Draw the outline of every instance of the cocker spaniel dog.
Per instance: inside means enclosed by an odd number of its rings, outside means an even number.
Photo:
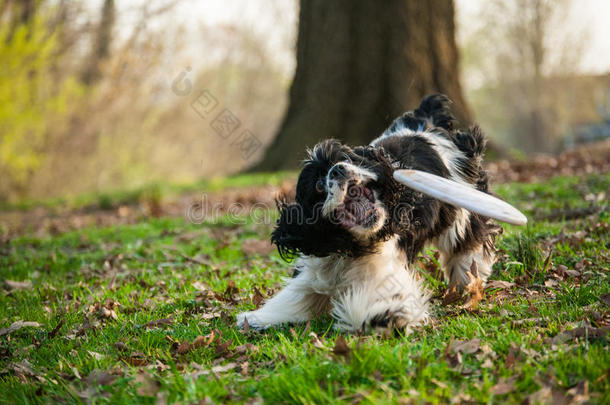
[[[412,266],[413,262],[426,245],[433,244],[439,251],[444,275],[449,284],[463,287],[469,283],[468,273],[474,261],[478,269],[478,276],[484,280],[490,275],[494,261],[494,238],[502,229],[490,219],[445,203],[409,188],[393,179],[393,172],[398,169],[413,169],[428,172],[485,192],[488,188],[488,180],[481,163],[486,141],[480,129],[476,125],[467,130],[454,129],[455,119],[449,109],[450,101],[445,95],[436,94],[424,98],[418,108],[397,118],[389,128],[367,146],[350,147],[336,140],[327,140],[315,145],[304,162],[297,184],[295,202],[278,201],[280,216],[271,237],[283,259],[297,257],[293,276],[284,287],[258,310],[239,314],[236,323],[242,327],[247,320],[250,327],[260,329],[284,323],[306,321],[323,314],[330,314],[335,320],[335,327],[345,331],[361,331],[372,329],[404,330],[423,323],[428,319],[428,296]]]

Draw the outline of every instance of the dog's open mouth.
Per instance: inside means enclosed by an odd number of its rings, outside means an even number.
[[[378,220],[379,216],[378,210],[375,206],[375,198],[372,191],[362,184],[349,183],[343,202],[339,205],[335,211],[336,218],[344,228],[351,228],[356,226],[360,226],[366,228],[374,226]]]

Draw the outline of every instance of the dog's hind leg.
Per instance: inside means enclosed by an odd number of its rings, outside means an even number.
[[[473,262],[476,262],[477,275],[485,282],[491,274],[493,265],[495,261],[495,251],[494,242],[495,236],[501,232],[501,228],[490,220],[462,209],[458,209],[455,222],[434,241],[440,253],[440,262],[444,272],[445,278],[449,283],[450,287],[464,288],[470,281],[468,274],[473,266]]]

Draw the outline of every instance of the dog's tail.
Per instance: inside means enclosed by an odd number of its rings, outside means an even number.
[[[413,113],[415,117],[424,120],[428,127],[432,126],[444,129],[448,131],[452,131],[456,125],[457,121],[450,108],[452,101],[444,94],[437,93],[424,97],[419,106]]]

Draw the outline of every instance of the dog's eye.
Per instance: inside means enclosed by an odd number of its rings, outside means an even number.
[[[319,193],[323,193],[325,190],[325,185],[323,180],[321,179],[317,181],[315,187],[317,192]]]

